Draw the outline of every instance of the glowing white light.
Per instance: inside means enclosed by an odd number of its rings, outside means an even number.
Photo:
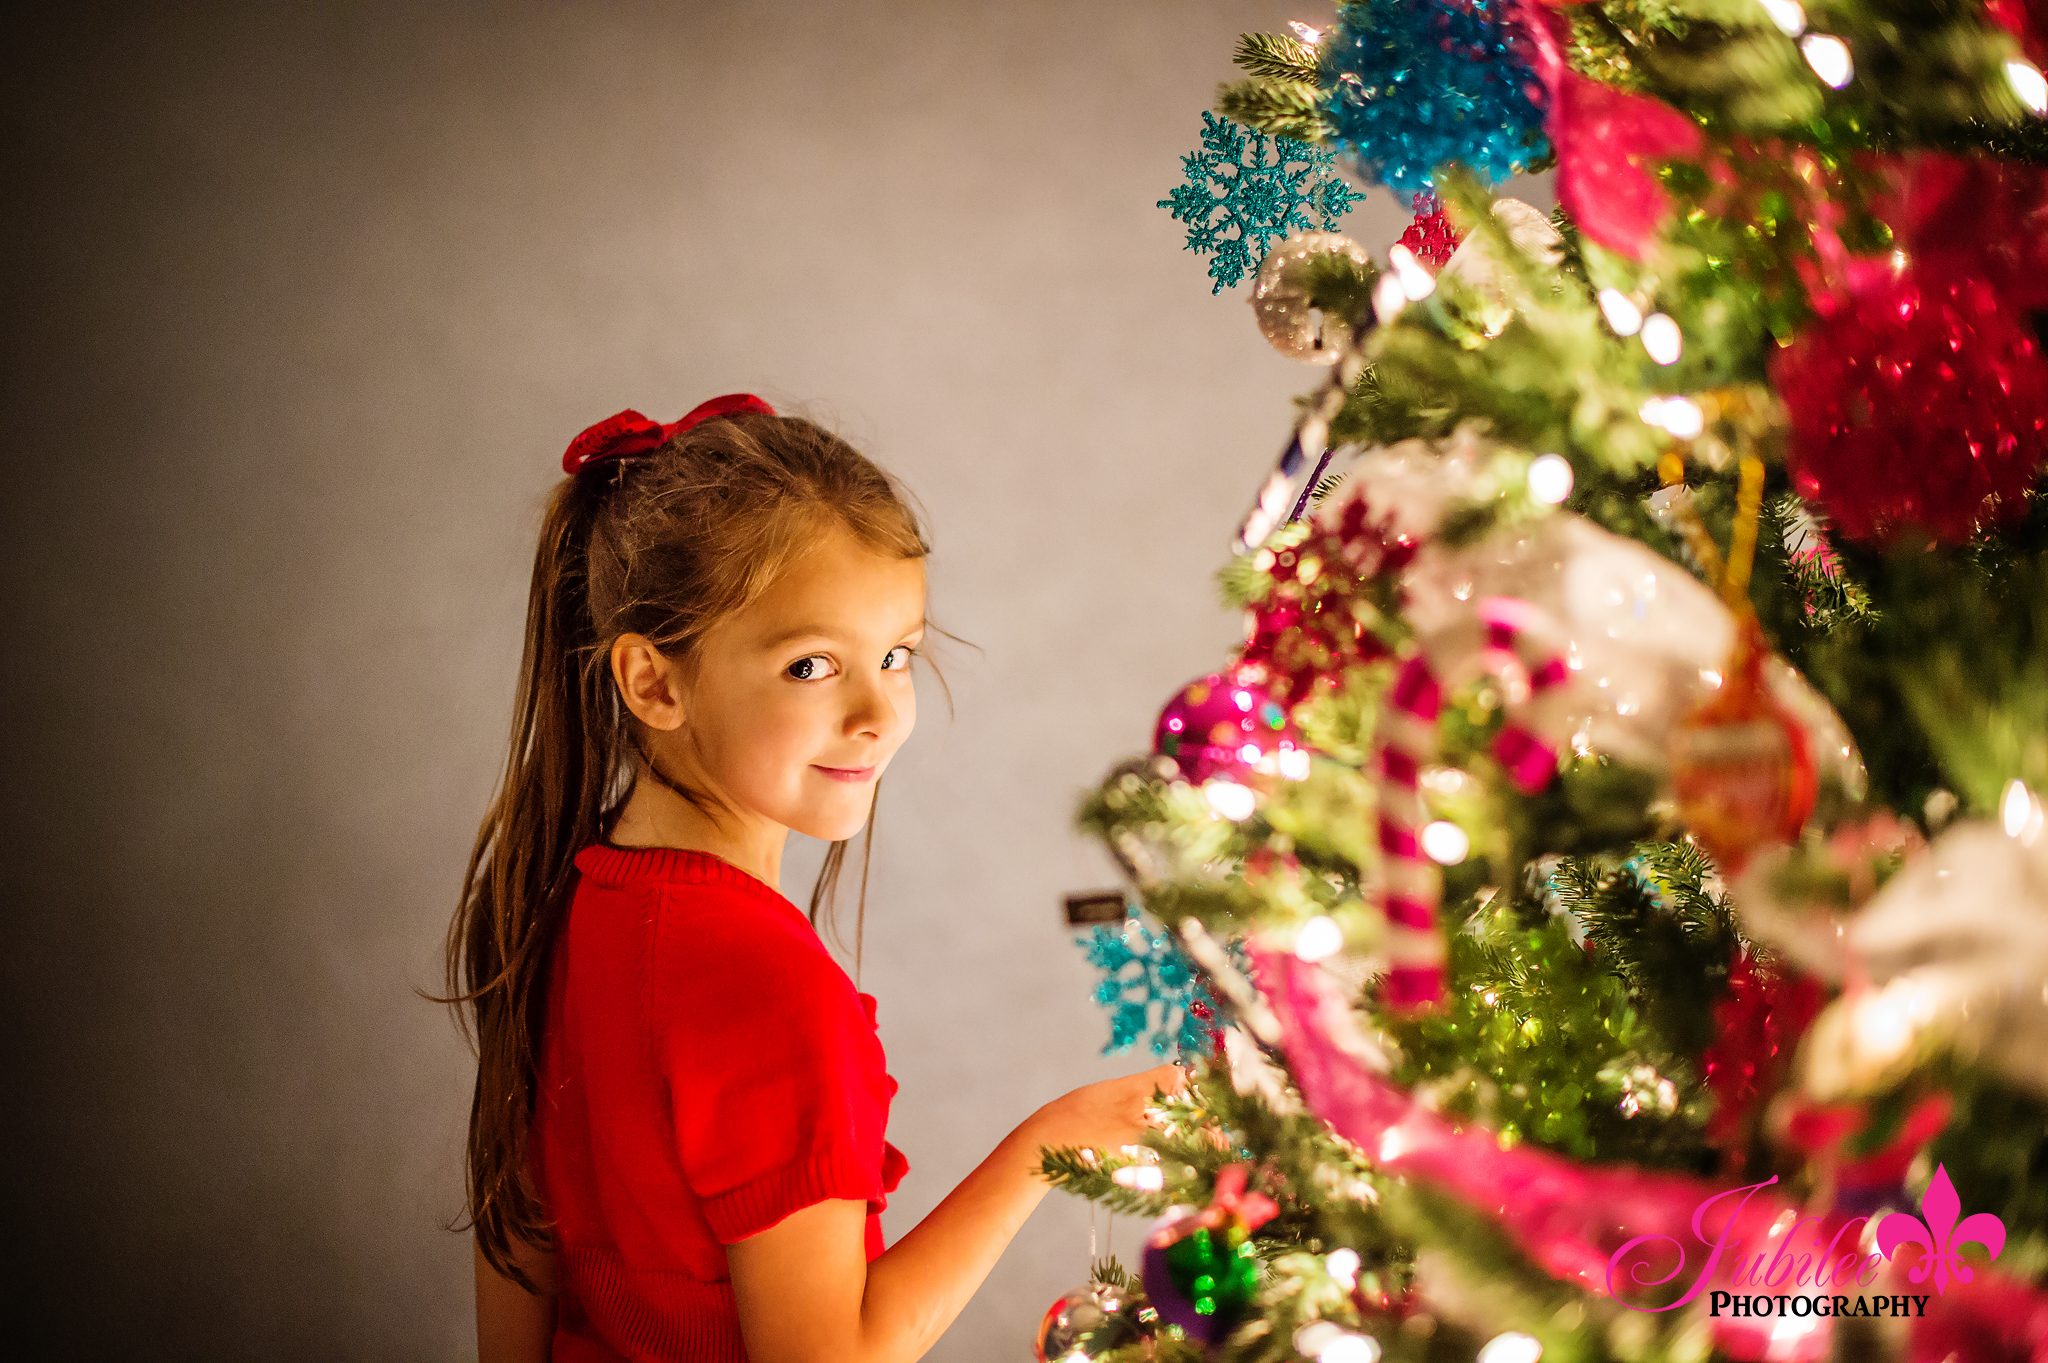
[[[1377,1341],[1368,1336],[1343,1331],[1316,1355],[1317,1363],[1377,1363],[1381,1355],[1381,1350]]]
[[[1231,781],[1217,779],[1207,782],[1203,787],[1203,793],[1211,808],[1220,816],[1235,821],[1240,821],[1250,816],[1256,807],[1257,801],[1255,794],[1249,788]]]
[[[1673,397],[1666,400],[1662,407],[1659,424],[1672,435],[1684,439],[1691,439],[1701,434],[1704,428],[1704,414],[1698,404],[1686,397]]]
[[[1346,1333],[1340,1326],[1326,1320],[1315,1320],[1298,1327],[1292,1338],[1294,1349],[1305,1358],[1315,1359],[1319,1357],[1323,1349],[1338,1337]]]
[[[1304,22],[1298,20],[1289,22],[1289,27],[1300,40],[1310,46],[1318,46],[1322,41],[1324,35],[1322,31]]]
[[[1476,1363],[1538,1363],[1543,1352],[1540,1342],[1532,1336],[1521,1332],[1508,1332],[1495,1337],[1482,1347],[1476,1357]]]
[[[1795,0],[1760,0],[1762,6],[1776,25],[1789,37],[1796,37],[1805,27],[1806,17],[1802,6]]]
[[[1394,273],[1398,279],[1405,298],[1410,301],[1418,301],[1429,296],[1435,286],[1435,279],[1408,248],[1397,243],[1390,249],[1389,258]]]
[[[1112,1173],[1112,1180],[1121,1186],[1139,1191],[1159,1191],[1163,1189],[1163,1170],[1157,1165],[1128,1165]]]
[[[1248,765],[1256,766],[1263,755],[1262,751],[1256,744],[1245,744],[1238,751],[1239,759]]]
[[[2009,837],[2031,841],[2030,834],[2037,832],[2042,821],[2042,812],[2032,793],[2022,781],[2016,779],[2008,782],[2001,799],[2000,808],[2002,826]]]
[[[1537,500],[1552,505],[1560,504],[1568,498],[1574,485],[1574,474],[1569,462],[1555,453],[1546,453],[1531,462],[1527,475],[1528,488],[1531,496]]]
[[[1317,962],[1334,954],[1342,948],[1344,941],[1343,929],[1328,915],[1318,915],[1303,926],[1297,936],[1294,950],[1298,958],[1306,962]]]
[[[1291,748],[1282,748],[1278,754],[1278,766],[1281,776],[1289,780],[1300,781],[1308,778],[1311,768],[1311,756],[1305,749]]]
[[[1613,288],[1603,288],[1598,293],[1597,300],[1603,314],[1611,328],[1622,337],[1635,335],[1642,327],[1643,314],[1639,306],[1625,295]]]
[[[1854,76],[1854,64],[1849,47],[1840,39],[1829,34],[1809,33],[1800,42],[1800,49],[1808,64],[1824,83],[1835,89],[1840,89],[1847,85]]]
[[[1332,1252],[1325,1258],[1325,1266],[1332,1279],[1348,1290],[1355,1285],[1356,1276],[1362,1265],[1361,1257],[1352,1249],[1345,1247]]]
[[[1422,850],[1434,861],[1442,865],[1454,865],[1463,861],[1470,850],[1469,836],[1460,828],[1451,822],[1439,820],[1426,825],[1419,836]]]
[[[1904,1054],[1914,1039],[1917,1000],[1909,986],[1897,981],[1864,1001],[1853,1015],[1853,1025],[1859,1047],[1866,1061],[1882,1065]]]
[[[1698,436],[1703,431],[1705,419],[1703,410],[1691,399],[1680,396],[1653,395],[1642,403],[1637,412],[1641,420],[1679,437],[1688,439]]]
[[[2003,65],[2009,85],[2020,100],[2036,115],[2048,114],[2048,78],[2028,60],[2012,58]]]
[[[1406,305],[1407,297],[1397,276],[1391,271],[1382,274],[1375,285],[1373,295],[1374,310],[1379,324],[1384,325],[1392,323]]]
[[[1657,364],[1667,366],[1676,363],[1682,352],[1682,336],[1676,321],[1666,314],[1659,312],[1650,315],[1643,323],[1640,334],[1645,350]]]

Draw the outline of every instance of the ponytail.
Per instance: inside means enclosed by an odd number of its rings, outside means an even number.
[[[533,1292],[535,1286],[512,1260],[516,1241],[543,1247],[549,1243],[546,1219],[528,1170],[526,1146],[546,1004],[545,974],[549,949],[573,886],[573,856],[599,838],[619,781],[622,727],[590,609],[587,576],[588,542],[603,490],[598,478],[567,478],[556,489],[546,511],[529,597],[525,646],[513,716],[510,753],[501,783],[473,847],[447,945],[449,1001],[468,1005],[478,1066],[468,1140],[468,1212],[482,1254],[494,1269]]]

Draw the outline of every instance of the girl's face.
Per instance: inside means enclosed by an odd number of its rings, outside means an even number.
[[[923,561],[880,556],[840,526],[792,564],[759,599],[703,635],[686,671],[679,730],[653,735],[664,766],[730,809],[824,840],[847,839],[860,829],[870,813],[877,780],[915,724],[916,702],[910,669],[912,653],[922,640],[926,589]]]

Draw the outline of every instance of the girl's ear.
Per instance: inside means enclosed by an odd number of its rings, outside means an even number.
[[[644,636],[630,633],[619,637],[612,646],[610,657],[611,673],[627,708],[642,723],[657,731],[673,731],[683,726],[683,714],[678,668]]]

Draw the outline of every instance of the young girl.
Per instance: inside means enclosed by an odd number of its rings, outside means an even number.
[[[1154,1089],[1179,1086],[1173,1067],[1078,1089],[1030,1116],[910,1233],[884,1251],[877,1215],[908,1165],[883,1135],[894,1084],[874,1029],[874,1006],[831,958],[813,928],[830,899],[846,841],[869,820],[878,779],[915,722],[910,661],[925,631],[924,540],[900,494],[874,464],[821,428],[740,394],[713,400],[666,427],[625,411],[578,436],[547,512],[535,567],[509,763],[473,853],[450,939],[451,990],[468,1006],[480,1057],[468,1152],[481,1363],[640,1359],[724,1363],[910,1363],[950,1324],[1046,1189],[1034,1173],[1040,1145],[1118,1146],[1137,1139]],[[832,842],[807,918],[778,892],[781,855],[790,829]]]

